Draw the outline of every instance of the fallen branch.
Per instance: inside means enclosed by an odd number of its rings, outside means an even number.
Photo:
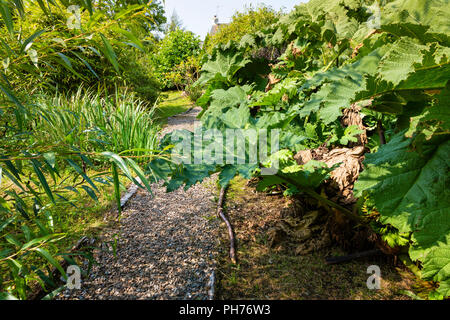
[[[226,187],[222,187],[220,192],[218,204],[217,209],[217,216],[221,218],[225,223],[227,227],[230,241],[230,256],[232,263],[236,264],[237,262],[235,247],[235,239],[232,227],[229,221],[223,212],[223,205],[227,188]]]
[[[209,286],[208,295],[208,300],[214,300],[215,294],[215,284],[216,280],[215,271],[214,269],[213,272],[211,274],[208,285]]]
[[[370,256],[373,256],[381,253],[382,251],[378,249],[373,249],[375,250],[371,250],[357,253],[344,256],[332,257],[327,257],[325,260],[326,264],[337,264],[351,261],[357,259]]]

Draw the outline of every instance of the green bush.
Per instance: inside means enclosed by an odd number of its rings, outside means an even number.
[[[167,74],[167,79],[179,90],[184,90],[191,101],[195,102],[199,98],[200,98],[203,92],[201,86],[195,86],[194,84],[199,78],[201,68],[201,64],[202,56],[192,56],[183,61],[179,65],[175,66],[171,72]]]
[[[230,40],[240,41],[243,36],[250,33],[254,33],[262,30],[266,28],[270,25],[278,21],[282,14],[267,6],[262,5],[256,8],[249,7],[243,12],[237,12],[233,15],[231,23],[226,25],[222,25],[218,32],[212,36],[208,36],[205,41],[204,48],[209,54],[215,46],[222,44],[227,44]]]
[[[126,87],[131,92],[136,93],[138,98],[152,105],[158,98],[161,92],[162,83],[158,79],[152,61],[152,49],[148,49],[146,48],[144,52],[136,50],[130,46],[117,51],[118,61],[123,69],[121,74],[112,73],[107,76],[105,81],[109,86],[109,92],[115,84]]]
[[[200,39],[190,31],[184,31],[179,29],[167,34],[157,47],[157,53],[154,57],[154,64],[157,75],[163,84],[163,87],[167,89],[173,88],[177,85],[171,80],[171,74],[175,67],[190,57],[199,55],[200,51]]]
[[[56,5],[52,2],[48,4],[50,12],[43,14],[41,6],[36,2],[26,1],[26,8],[22,18],[18,10],[8,10],[17,26],[9,31],[7,22],[0,24],[0,32],[3,44],[0,48],[5,76],[3,79],[7,78],[7,85],[27,94],[43,90],[49,93],[75,91],[81,86],[96,88],[100,84],[108,86],[112,93],[116,84],[125,85],[132,90],[136,89],[139,96],[152,104],[157,98],[160,85],[149,66],[150,62],[146,56],[151,55],[156,42],[150,32],[159,28],[164,21],[160,17],[162,8],[157,2],[135,7],[122,13],[121,17],[114,21],[114,17],[119,12],[98,12],[97,16],[92,16],[88,10],[80,11],[81,28],[70,28],[69,23],[73,13],[63,6]],[[2,11],[12,6],[2,5]]]

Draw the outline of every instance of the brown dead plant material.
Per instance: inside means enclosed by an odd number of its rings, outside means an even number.
[[[354,146],[365,145],[368,143],[367,132],[366,133],[367,128],[364,126],[362,118],[360,113],[361,109],[357,104],[352,104],[351,106],[343,111],[343,116],[341,122],[346,127],[354,125],[358,126],[358,128],[364,132],[357,136],[358,141],[355,143],[351,143],[350,146]]]
[[[315,160],[324,162],[330,167],[340,163],[342,164],[331,173],[329,186],[336,191],[336,195],[331,200],[340,202],[344,204],[352,204],[356,202],[356,200],[353,196],[353,186],[363,168],[362,166],[362,162],[364,158],[365,148],[361,146],[350,148],[337,148],[330,151],[326,148],[322,147],[312,150],[304,150],[297,153],[294,158],[300,166],[311,160]]]
[[[281,79],[276,78],[275,75],[269,73],[268,78],[269,81],[265,89],[266,92],[270,91],[273,87],[273,86],[281,81]]]
[[[340,166],[332,172],[328,185],[331,189],[331,194],[335,195],[330,200],[347,205],[355,204],[356,200],[353,195],[353,190],[354,184],[358,178],[360,173],[363,169],[362,163],[364,159],[364,155],[366,151],[365,146],[368,142],[367,133],[367,128],[364,126],[360,111],[361,107],[356,104],[352,104],[351,106],[343,111],[343,116],[340,123],[345,127],[356,125],[362,132],[357,137],[357,142],[350,143],[348,147],[336,148],[330,150],[324,146],[314,149],[300,151],[293,157],[299,165],[303,165],[312,160],[322,161],[330,167],[340,164]]]
[[[359,50],[364,46],[364,42],[363,42],[359,44],[354,48],[352,55],[352,59],[356,57],[359,53]],[[380,30],[372,29],[364,39],[365,40],[374,35],[381,32]]]
[[[297,58],[302,55],[304,54],[304,50],[298,49],[300,48],[295,47],[295,45],[294,41],[292,42],[291,42],[289,46],[294,57]]]
[[[378,255],[350,261],[346,264],[328,265],[325,258],[345,255],[352,251],[344,251],[333,239],[324,245],[322,235],[327,234],[328,224],[333,224],[334,215],[316,200],[308,197],[286,198],[279,196],[272,196],[255,191],[256,178],[247,183],[240,180],[233,180],[227,195],[226,210],[233,225],[238,245],[236,249],[239,257],[238,265],[231,264],[229,258],[229,240],[226,230],[221,228],[219,237],[221,245],[217,273],[218,277],[216,299],[222,300],[251,299],[372,299],[410,299],[402,294],[402,290],[411,290],[415,278],[404,267],[397,268],[393,265],[390,256]],[[372,291],[366,287],[367,265],[378,264],[382,270],[383,278],[382,290]],[[353,238],[347,239],[350,245],[360,245],[358,237],[364,238],[362,231]],[[311,229],[311,237],[307,237],[308,233],[305,228]],[[342,214],[340,218],[346,219]],[[371,248],[360,248],[366,250]]]

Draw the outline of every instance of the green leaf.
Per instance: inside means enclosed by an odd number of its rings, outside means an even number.
[[[165,184],[167,187],[167,191],[170,192],[174,191],[178,189],[184,185],[184,189],[186,190],[198,183],[203,181],[205,178],[209,177],[212,173],[216,172],[216,165],[183,165],[173,172],[171,180]]]
[[[88,186],[84,185],[82,186],[81,186],[86,192],[94,201],[98,201],[98,198],[94,190]]]
[[[84,6],[88,11],[91,16],[93,13],[93,11],[92,0],[82,0],[82,2]]]
[[[212,91],[211,95],[211,99],[216,103],[222,106],[222,107],[231,108],[239,105],[243,102],[247,101],[247,95],[249,88],[237,86],[229,88],[228,90],[219,89]]]
[[[97,192],[99,192],[98,188],[96,186],[92,181],[83,171],[74,161],[70,159],[66,159],[66,162],[79,174],[94,188]]]
[[[144,173],[138,165],[131,159],[126,159],[126,161],[128,164],[133,170],[137,175],[141,181],[145,186],[148,191],[152,194],[151,187],[151,186],[147,178],[146,178]]]
[[[121,72],[120,71],[119,68],[120,70],[119,64],[118,64],[116,55],[113,48],[106,37],[101,33],[100,32],[100,36],[104,45],[104,47],[101,47],[101,50],[113,66],[117,73]]]
[[[61,266],[50,253],[46,250],[42,248],[37,248],[33,250],[37,252],[43,257],[59,271],[63,277],[63,278],[67,279],[67,276],[64,270]]]
[[[222,117],[222,122],[229,128],[241,129],[245,129],[247,123],[248,123],[250,116],[250,110],[248,106],[244,105],[242,105],[242,106],[238,108],[234,108],[226,112]]]
[[[73,52],[73,53],[89,70],[98,80],[100,80],[99,76],[97,74],[93,69],[89,63],[79,55],[77,53]]]
[[[114,153],[110,152],[103,152],[102,155],[108,158],[114,162],[121,170],[127,177],[130,180],[137,185],[141,184],[133,177],[131,172],[124,160],[118,155]]]
[[[403,37],[392,44],[389,50],[381,60],[378,70],[383,80],[391,82],[395,85],[399,84],[403,80],[405,80],[410,73],[414,72],[414,64],[422,62],[424,54],[421,51],[427,50],[429,46],[422,45],[416,40],[407,37]]]
[[[25,112],[26,109],[25,108],[19,101],[15,96],[8,88],[4,86],[0,83],[0,91],[1,89],[4,93],[10,100],[12,102],[18,106],[21,111],[24,112]]]
[[[65,289],[68,287],[65,285],[62,286],[54,290],[50,293],[43,297],[41,300],[52,300],[60,293]]]
[[[9,234],[5,236],[5,240],[11,244],[19,248],[22,246],[22,243],[16,239],[17,238],[10,234]]]
[[[396,136],[387,144],[382,146],[377,153],[366,155],[365,168],[355,185],[355,196],[360,197],[367,192],[381,215],[380,221],[385,224],[390,224],[402,233],[412,233],[412,239],[413,243],[409,250],[409,255],[413,261],[419,260],[424,263],[423,274],[430,278],[435,276],[437,280],[448,276],[448,256],[450,241],[450,192],[447,186],[450,182],[450,178],[448,174],[450,167],[450,141],[444,137],[437,137],[423,144],[420,153],[412,149],[413,139],[407,138],[401,133]]]
[[[40,182],[46,193],[49,197],[54,204],[55,202],[55,198],[54,200],[53,194],[50,188],[44,175],[41,170],[41,166],[39,161],[35,159],[31,159],[30,161],[32,162],[33,168]]]
[[[74,74],[81,79],[84,79],[83,75],[74,70],[71,62],[69,58],[70,57],[68,57],[62,53],[57,53],[57,54],[59,57],[61,59],[56,61],[59,63]]]
[[[143,52],[145,51],[142,43],[133,33],[123,29],[117,27],[117,28],[113,29],[117,32],[123,35],[129,39],[132,43],[136,45],[137,48]]]
[[[115,200],[116,198],[117,207],[119,215],[121,214],[122,207],[121,205],[121,201],[120,184],[118,172],[116,163],[112,163],[112,172],[114,184]]]
[[[0,292],[0,300],[18,300],[18,298],[11,294],[7,292]]]
[[[421,225],[425,216],[439,213],[440,209],[448,208],[450,201],[449,193],[445,185],[449,182],[447,173],[449,166],[450,145],[449,140],[436,145],[432,144],[428,145],[422,155],[409,149],[413,140],[407,138],[401,133],[392,139],[389,143],[381,147],[377,153],[367,155],[365,162],[366,169],[360,176],[355,186],[356,196],[361,197],[363,191],[369,191],[375,202],[378,210],[382,213],[382,222],[393,225],[402,233],[411,232]]]
[[[435,97],[437,102],[430,108],[425,111],[424,116],[419,120],[422,122],[438,122],[440,128],[448,133],[450,132],[450,109],[448,103],[450,100],[450,80],[445,89],[441,91],[441,93]]]
[[[60,238],[56,240],[58,240],[65,236],[66,235],[61,233],[59,234],[51,234],[38,238],[32,240],[26,243],[21,247],[20,251],[23,251],[28,249],[36,245],[44,243],[50,240],[52,240],[56,238]]]
[[[258,167],[256,164],[252,165],[226,165],[222,170],[219,176],[219,182],[222,187],[224,187],[228,186],[232,179],[238,174],[239,174],[246,179],[250,179],[252,175],[252,174],[256,169]]]
[[[208,83],[217,81],[227,83],[232,83],[234,75],[242,68],[246,66],[251,60],[244,58],[242,54],[238,53],[218,53],[215,60],[209,61],[203,65],[200,78],[198,81],[197,85],[204,85]]]
[[[429,253],[424,260],[424,263],[422,275],[424,279],[432,280],[436,282],[440,282],[440,285],[437,291],[440,294],[444,297],[450,297],[450,245],[447,244],[433,249]]]
[[[12,15],[10,11],[8,2],[4,0],[1,0],[0,3],[0,14],[2,15],[3,21],[5,24],[10,34],[13,35],[14,33],[14,27],[12,17]]]
[[[9,225],[13,222],[14,222],[15,218],[16,217],[10,217],[10,218],[0,224],[0,232],[1,232]]]
[[[24,52],[28,50],[31,46],[34,40],[41,35],[47,31],[44,29],[42,30],[37,31],[34,33],[24,41],[21,47],[21,52]]]

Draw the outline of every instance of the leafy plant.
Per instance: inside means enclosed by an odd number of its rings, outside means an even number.
[[[189,58],[189,57],[196,56],[200,53],[200,39],[191,32],[178,29],[168,33],[158,46],[156,55],[154,57],[154,62],[156,73],[161,80],[165,88],[173,88],[179,81],[173,82],[171,80],[171,73],[174,72],[174,68],[181,63]]]
[[[446,186],[449,182],[448,172],[450,153],[448,148],[449,132],[448,104],[450,71],[450,26],[447,19],[450,9],[448,1],[434,0],[424,2],[419,0],[365,1],[342,0],[328,1],[312,0],[306,4],[302,4],[268,28],[243,36],[239,42],[233,41],[215,47],[204,64],[197,85],[205,87],[205,94],[196,102],[204,108],[201,118],[204,128],[218,129],[223,134],[230,128],[280,130],[280,147],[295,155],[300,150],[319,148],[327,142],[334,148],[344,148],[361,133],[359,127],[343,124],[344,111],[354,107],[359,108],[368,138],[368,146],[376,153],[366,153],[365,169],[355,187],[355,196],[364,196],[379,213],[377,222],[401,237],[387,242],[405,247],[413,263],[407,264],[413,268],[420,268],[423,279],[439,282],[439,287],[429,298],[441,298],[450,296],[449,259],[449,195]],[[346,207],[323,197],[314,189],[327,178],[330,168],[312,165],[297,165],[288,157],[291,164],[274,175],[264,177],[263,186],[286,184],[338,210],[359,223],[367,223],[365,216],[356,216]],[[167,183],[169,191],[186,183],[186,188],[214,172],[220,172],[221,185],[226,185],[237,173],[247,178],[257,174],[265,163],[263,158],[254,165],[237,165],[217,163],[206,166],[184,164],[177,166],[158,161],[149,164],[164,171],[173,178]],[[250,155],[235,154],[242,158]]]
[[[183,90],[189,96],[190,100],[194,102],[200,98],[203,94],[201,86],[195,86],[194,83],[198,80],[201,67],[201,56],[193,56],[189,57],[174,68],[171,73],[167,74],[167,79],[173,83],[178,90]]]
[[[97,95],[80,90],[74,95],[57,94],[53,99],[47,95],[77,79],[74,83],[90,85],[93,77],[97,86],[102,70],[113,70],[121,75],[121,66],[115,49],[122,45],[142,48],[142,42],[132,31],[131,25],[138,19],[151,20],[152,5],[143,1],[131,4],[123,2],[120,10],[108,11],[91,0],[80,2],[81,7],[71,7],[68,1],[0,1],[2,43],[0,48],[4,70],[1,76],[0,141],[0,264],[1,277],[0,282],[1,299],[27,299],[36,289],[35,284],[39,285],[53,297],[60,276],[67,278],[61,263],[63,259],[74,265],[77,253],[64,253],[60,243],[67,235],[60,231],[60,218],[55,213],[56,207],[62,204],[75,205],[69,195],[84,193],[95,201],[99,200],[102,185],[114,184],[116,197],[120,197],[119,173],[142,188],[150,190],[148,175],[138,165],[160,155],[155,149],[157,129],[154,125],[148,107],[130,95],[126,97],[117,91],[113,97],[101,90]],[[100,64],[107,60],[111,67],[97,68],[96,63]],[[111,178],[109,167],[116,173]],[[35,31],[36,24],[43,28]]]
[[[230,41],[235,41],[239,42],[245,35],[257,32],[278,21],[282,14],[281,12],[277,12],[271,8],[263,5],[260,5],[255,8],[251,6],[247,8],[242,12],[237,12],[233,15],[229,24],[221,25],[218,31],[213,35],[209,35],[205,41],[204,47],[205,51],[211,53],[214,47],[220,45],[225,45]]]

